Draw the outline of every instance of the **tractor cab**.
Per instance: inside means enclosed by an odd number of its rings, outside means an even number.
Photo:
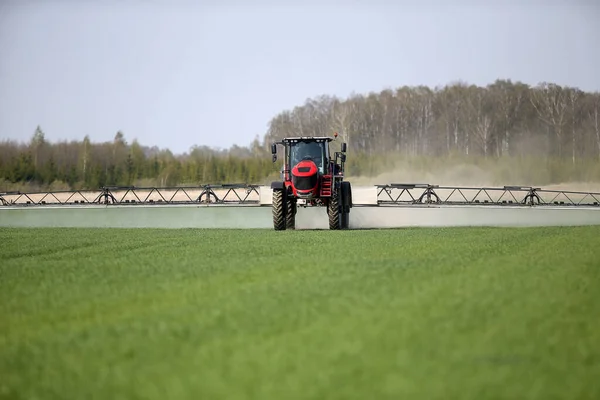
[[[296,140],[298,141],[290,141],[287,146],[289,155],[286,164],[286,169],[291,170],[302,161],[310,161],[314,162],[320,175],[327,173],[328,166],[326,162],[329,158],[329,147],[326,141]]]
[[[346,144],[342,143],[342,152],[336,152],[334,156],[331,154],[329,144],[335,138],[327,137],[289,137],[271,145],[273,160],[274,163],[277,159],[276,144],[284,145],[284,161],[281,171],[282,177],[285,181],[291,179],[290,174],[293,169],[301,163],[306,165],[306,161],[312,161],[315,165],[319,175],[334,175],[343,174],[343,166],[345,159]],[[341,164],[338,164],[338,156],[341,160]]]

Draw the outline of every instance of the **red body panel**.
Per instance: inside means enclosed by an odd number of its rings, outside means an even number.
[[[310,160],[302,160],[292,168],[291,175],[292,181],[288,183],[292,186],[293,195],[299,197],[317,197],[319,194],[318,190],[319,186],[318,168],[314,162]],[[304,186],[300,188],[293,184],[295,178],[304,180]],[[310,185],[306,187],[306,182],[311,181]]]
[[[316,164],[310,160],[302,160],[292,168],[292,175],[300,177],[308,177],[313,175],[317,173],[318,171]]]

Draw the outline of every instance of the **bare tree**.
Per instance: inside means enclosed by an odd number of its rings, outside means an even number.
[[[347,143],[348,148],[351,148],[353,141],[351,141],[352,131],[352,116],[351,105],[345,103],[337,102],[334,106],[334,114],[332,126],[332,130],[339,133],[343,141]]]
[[[591,120],[597,146],[598,152],[598,157],[600,161],[600,93],[594,93],[592,96],[592,104],[591,108],[589,112],[589,116]]]
[[[498,155],[504,154],[511,155],[511,139],[515,125],[519,118],[522,106],[525,97],[524,93],[528,86],[521,84],[514,84],[509,80],[496,80],[493,84],[488,86],[494,97],[497,110],[498,110],[502,137],[498,138],[499,140],[497,150]]]
[[[460,115],[463,99],[460,95],[458,85],[448,85],[439,91],[436,97],[436,113],[439,119],[440,125],[444,126],[446,147],[446,152],[449,153],[453,150],[457,150],[459,145],[459,127],[461,126]]]
[[[567,119],[568,95],[565,89],[558,85],[549,83],[542,83],[532,91],[531,103],[536,110],[540,119],[553,129],[557,142],[558,156],[562,157],[562,144],[564,127]]]
[[[420,86],[415,89],[417,101],[416,108],[416,126],[420,147],[418,153],[426,155],[430,153],[431,140],[430,135],[434,120],[433,103],[434,93],[427,87]]]
[[[471,117],[468,124],[478,145],[486,159],[488,157],[489,145],[492,128],[492,119],[489,114],[488,105],[490,94],[487,89],[475,87],[469,97],[467,102],[468,106],[468,110]]]
[[[91,144],[90,139],[88,135],[86,135],[82,143],[81,157],[82,161],[81,160],[82,166],[81,164],[82,170],[82,175],[84,179],[87,175],[88,170],[88,166],[90,162],[91,152]]]
[[[572,145],[572,164],[575,165],[576,161],[576,147],[577,149],[576,140],[576,136],[577,126],[579,123],[579,115],[578,102],[582,94],[580,90],[576,88],[572,88],[568,90],[569,102],[571,106],[571,111]]]

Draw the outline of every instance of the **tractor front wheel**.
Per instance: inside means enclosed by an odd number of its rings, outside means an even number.
[[[286,206],[286,197],[284,191],[280,190],[273,190],[273,199],[272,210],[274,229],[277,230],[285,230],[286,226],[286,220],[285,216]]]

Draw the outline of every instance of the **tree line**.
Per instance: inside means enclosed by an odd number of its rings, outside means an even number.
[[[420,158],[460,160],[464,162],[484,160],[489,163],[523,159],[552,160],[554,169],[570,166],[572,170],[600,165],[600,93],[585,92],[575,88],[545,82],[534,86],[508,80],[497,80],[484,87],[458,82],[435,88],[423,86],[382,90],[378,93],[354,94],[345,99],[325,95],[312,98],[291,110],[286,110],[273,117],[263,138],[256,137],[248,146],[234,146],[225,150],[217,150],[202,146],[194,146],[184,154],[173,154],[170,150],[144,146],[135,139],[129,144],[122,132],[117,132],[112,142],[94,143],[87,136],[80,141],[50,143],[46,140],[44,131],[38,126],[28,144],[4,140],[0,144],[0,190],[29,189],[79,189],[106,186],[166,186],[217,183],[265,183],[278,177],[280,165],[271,163],[269,145],[286,136],[329,136],[336,131],[348,145],[348,171],[350,176],[374,175],[389,167],[394,161]],[[600,168],[596,168],[593,178],[600,179]]]
[[[270,158],[258,143],[248,147],[233,146],[229,149],[221,151],[201,146],[193,146],[189,153],[175,155],[168,149],[143,146],[135,139],[129,144],[120,130],[115,136],[113,141],[101,143],[93,143],[87,136],[81,141],[51,143],[46,140],[42,128],[38,126],[29,143],[21,144],[11,141],[0,142],[0,176],[4,177],[3,186],[0,190],[50,190],[95,189],[104,186],[128,186],[161,187],[185,184],[190,185],[224,183],[250,183],[259,181],[274,168]]]
[[[304,105],[280,113],[271,120],[266,137],[267,142],[288,135],[324,135],[334,130],[339,132],[353,152],[365,152],[373,155],[391,152],[408,156],[443,156],[458,154],[467,157],[537,156],[569,158],[574,165],[578,159],[593,157],[600,160],[600,92],[591,93],[551,83],[542,83],[534,87],[509,80],[498,80],[484,87],[458,82],[441,87],[431,88],[424,86],[387,89],[377,93],[355,94],[344,100],[325,95],[307,100]]]

